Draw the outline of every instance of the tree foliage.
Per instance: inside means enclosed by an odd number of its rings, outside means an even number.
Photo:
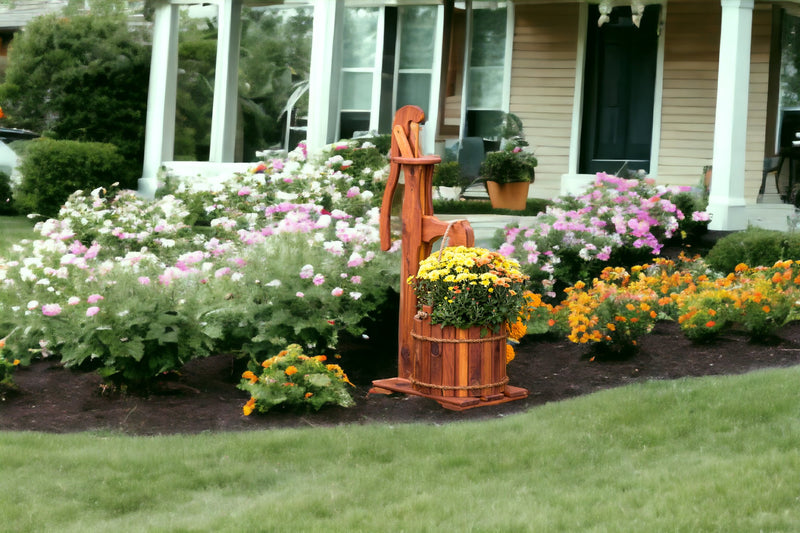
[[[101,0],[89,5],[95,8],[90,14],[48,15],[36,18],[14,39],[10,51],[5,83],[0,86],[0,100],[10,126],[31,129],[56,139],[104,142],[116,145],[126,162],[117,178],[126,186],[133,186],[141,169],[149,71],[149,50],[141,36],[129,30],[124,12],[114,8],[115,0]]]
[[[281,143],[284,120],[281,115],[288,99],[299,83],[308,80],[312,24],[312,10],[254,9],[244,8],[242,15],[242,33],[240,49],[238,100],[240,137],[238,159],[253,160],[255,152]],[[199,23],[197,19],[183,18],[179,46],[179,63],[182,73],[179,78],[176,118],[175,158],[205,160],[208,156],[215,70],[217,21],[212,19]]]

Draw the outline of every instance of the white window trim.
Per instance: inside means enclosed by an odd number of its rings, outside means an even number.
[[[381,90],[381,85],[385,24],[385,7],[379,9],[377,29],[376,30],[376,43],[375,56],[373,68],[373,78],[369,129],[371,131],[377,131],[379,127],[379,122]]]

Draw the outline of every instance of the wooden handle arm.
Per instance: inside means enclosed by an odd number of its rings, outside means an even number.
[[[390,249],[392,244],[391,235],[391,216],[392,200],[398,184],[399,178],[400,165],[396,163],[392,162],[390,167],[390,171],[382,201],[379,220],[380,224],[379,231],[382,251],[386,251]]]

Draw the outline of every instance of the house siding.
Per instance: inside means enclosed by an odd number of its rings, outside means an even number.
[[[522,4],[515,7],[515,30],[511,68],[510,112],[515,114],[523,121],[526,137],[539,161],[531,194],[537,197],[553,197],[559,195],[561,175],[567,172],[569,164],[569,152],[575,88],[577,52],[579,8],[577,4],[548,4],[526,5]]]
[[[716,102],[721,14],[721,7],[717,2],[670,1],[667,6],[667,14],[664,32],[665,42],[662,103],[662,123],[660,139],[659,182],[678,185],[695,185],[699,183],[703,167],[712,163]],[[754,12],[753,21],[745,174],[745,200],[755,202],[761,181],[766,133],[767,105],[767,91],[769,72],[769,53],[771,33],[771,12],[769,6],[758,6]]]
[[[561,175],[568,172],[576,74],[579,7],[577,3],[554,3],[517,4],[515,8],[515,30],[511,70],[510,112],[518,115],[523,122],[527,139],[539,159],[532,194],[538,197],[550,197],[559,195]],[[658,182],[672,185],[696,185],[700,182],[703,166],[712,165],[721,18],[721,5],[717,2],[698,2],[694,0],[669,0],[666,10],[660,138],[654,139],[659,145]],[[748,203],[755,202],[760,184],[765,150],[771,21],[771,5],[756,4],[753,21],[745,177],[745,198]]]

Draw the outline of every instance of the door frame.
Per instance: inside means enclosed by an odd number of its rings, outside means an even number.
[[[570,142],[568,175],[577,175],[580,161],[583,114],[585,75],[584,75],[587,57],[587,36],[589,12],[588,3],[581,2],[579,6],[579,15],[577,19],[578,29],[575,80],[575,91],[573,101],[573,111]],[[656,2],[649,2],[660,4],[659,38],[658,42],[656,71],[653,104],[653,121],[651,137],[650,171],[649,176],[657,179],[660,156],[660,135],[662,123],[661,110],[662,106],[665,36],[668,4],[666,0]]]

